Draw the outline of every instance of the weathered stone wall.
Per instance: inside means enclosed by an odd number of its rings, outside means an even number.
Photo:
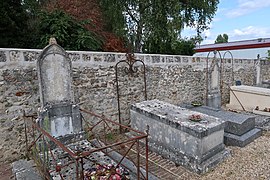
[[[12,49],[0,49],[0,117],[1,121],[0,136],[0,160],[6,159],[4,153],[10,149],[14,149],[14,157],[16,157],[25,150],[21,147],[23,143],[22,120],[20,117],[24,109],[28,114],[35,113],[40,105],[39,98],[38,83],[36,67],[36,60],[42,50]],[[148,99],[157,99],[174,104],[179,104],[185,102],[190,102],[196,100],[203,101],[206,90],[206,58],[162,55],[136,54],[136,58],[144,61],[146,66],[147,95]],[[82,103],[81,107],[92,111],[99,114],[104,114],[105,116],[114,120],[118,120],[118,112],[115,73],[115,66],[118,61],[126,59],[125,54],[120,53],[80,52],[67,52],[72,61],[73,71],[73,82],[76,102]],[[138,65],[140,73],[131,75],[124,73],[123,63],[119,68],[119,91],[121,104],[122,120],[124,123],[128,123],[129,115],[129,107],[130,103],[136,102],[144,100],[144,96],[143,92],[144,88],[142,68],[138,62]],[[256,73],[254,67],[254,61],[242,59],[234,61],[234,80],[242,80],[242,84],[253,85]],[[231,62],[227,59],[224,63],[225,70],[224,81],[229,82],[231,74]],[[270,79],[269,68],[269,62],[262,71],[264,79]],[[223,97],[224,102],[228,101],[228,88],[224,86]],[[20,133],[20,138],[17,137]]]
[[[265,60],[267,61],[262,61],[261,64],[261,79],[262,81],[269,80],[270,80],[270,60]]]
[[[229,86],[227,85],[234,85],[235,81],[241,81],[242,84],[247,85],[256,85],[256,69],[254,64],[254,60],[250,59],[235,59],[232,64],[231,59],[225,59],[222,74],[222,80],[221,78],[222,84],[222,104],[226,104],[229,103]]]

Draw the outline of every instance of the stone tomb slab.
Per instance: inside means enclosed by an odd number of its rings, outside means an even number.
[[[255,116],[247,115],[233,112],[225,111],[220,109],[216,109],[211,107],[205,106],[195,107],[191,105],[184,104],[180,106],[188,109],[202,113],[219,118],[224,121],[225,121],[225,128],[224,141],[226,145],[243,147],[245,146],[261,135],[261,130],[257,128],[255,128]]]
[[[182,104],[184,105],[180,105],[180,106],[191,110],[194,111],[200,112],[205,114],[219,118],[224,121],[225,121],[225,128],[224,130],[225,132],[237,135],[242,135],[255,127],[255,116],[253,116],[226,111],[219,109],[212,108],[207,106],[203,106],[195,107],[191,105]]]
[[[149,126],[149,148],[154,151],[171,160],[178,164],[182,165],[191,170],[198,173],[204,173],[221,161],[229,154],[223,143],[224,131],[224,122],[217,118],[176,106],[157,100],[153,100],[149,101],[145,101],[131,106],[131,127],[143,131]],[[202,120],[199,122],[194,122],[188,119],[192,114],[200,115]]]

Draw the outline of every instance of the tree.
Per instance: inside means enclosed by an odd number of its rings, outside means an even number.
[[[101,38],[96,35],[96,34],[88,30],[83,26],[90,23],[87,21],[76,21],[75,18],[59,10],[55,10],[51,12],[44,12],[40,15],[39,30],[40,37],[41,41],[40,40],[39,47],[41,48],[46,46],[50,37],[55,37],[58,43],[64,48],[68,50],[102,50],[102,43]]]
[[[228,35],[226,34],[222,34],[224,35],[219,34],[216,39],[215,42],[215,44],[220,43],[227,43],[228,41]]]
[[[9,1],[1,0],[0,13],[0,17],[1,21],[0,22],[0,47],[23,47],[25,46],[25,42],[24,35],[27,31],[27,26],[26,22],[27,16],[26,12],[24,10],[20,0],[11,0]]]
[[[101,9],[99,2],[99,0],[78,0],[74,1],[58,0],[51,0],[50,3],[46,3],[44,7],[45,11],[51,12],[56,10],[60,10],[73,17],[77,21],[87,20],[89,23],[84,25],[85,28],[92,33],[96,34],[97,36],[98,37],[102,39],[103,43],[102,50],[104,51],[108,51],[113,52],[111,51],[122,52],[126,52],[126,49],[124,45],[123,41],[121,37],[116,35],[113,32],[109,26],[109,29],[106,25],[106,22]],[[34,0],[29,0],[32,1]]]
[[[267,53],[267,59],[270,60],[270,50],[267,50],[266,55]]]
[[[152,48],[158,46],[157,51],[162,51],[165,49],[172,48],[172,44],[179,40],[182,29],[186,26],[190,27],[194,27],[197,29],[197,33],[200,34],[203,30],[207,29],[217,9],[218,0],[206,0],[202,1],[192,0],[157,0],[153,1],[149,0],[117,0],[113,1],[109,0],[101,0],[101,6],[110,28],[113,29],[116,34],[121,35],[126,38],[129,43],[134,47],[134,51],[139,52],[143,51],[152,52]]]

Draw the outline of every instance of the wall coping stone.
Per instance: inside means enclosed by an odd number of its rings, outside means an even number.
[[[126,59],[126,53],[106,52],[84,51],[67,51],[67,53],[72,62],[72,67],[90,67],[94,68],[105,67],[113,67],[118,61]],[[135,58],[144,61],[145,64],[149,66],[165,67],[166,68],[172,65],[186,66],[190,66],[195,70],[203,70],[206,66],[206,57],[198,57],[177,55],[155,54],[151,54],[135,53]],[[0,68],[14,69],[15,68],[25,68],[29,67],[34,68],[36,67],[36,62],[42,50],[40,49],[27,49],[5,48],[0,48]],[[249,59],[234,59],[234,65],[236,70],[244,66],[253,67],[255,60]],[[224,63],[224,67],[231,67],[231,60],[225,58]],[[211,64],[211,60],[209,60],[209,64]]]
[[[262,95],[266,96],[270,96],[270,89],[266,88],[258,87],[251,86],[242,85],[238,86],[231,86],[231,89],[234,91],[241,92],[245,92],[249,93]]]

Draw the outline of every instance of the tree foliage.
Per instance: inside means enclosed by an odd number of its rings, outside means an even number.
[[[2,0],[3,4],[0,9],[2,20],[0,23],[0,46],[7,47],[41,48],[47,44],[49,37],[55,36],[58,42],[66,49],[83,50],[125,51],[124,42],[126,47],[130,46],[137,52],[179,54],[193,54],[194,42],[201,41],[201,39],[195,38],[189,40],[185,39],[181,39],[181,30],[187,26],[197,28],[197,38],[203,30],[207,29],[214,15],[217,8],[218,0],[205,0],[201,1],[193,0],[169,0],[165,1],[161,0],[83,0],[70,1],[62,0],[14,0],[6,1]],[[182,49],[186,49],[184,53]]]
[[[46,11],[61,10],[70,15],[74,17],[77,21],[86,20],[90,21],[91,23],[90,24],[86,24],[84,25],[87,30],[98,35],[98,37],[102,38],[103,42],[102,51],[107,51],[126,52],[123,42],[121,37],[115,35],[110,28],[106,28],[105,18],[104,17],[101,9],[99,4],[99,0],[78,0],[74,1],[58,0],[53,0],[53,2],[49,3],[48,2],[45,6]]]
[[[222,34],[224,35],[219,34],[216,39],[215,42],[215,44],[220,43],[227,43],[228,42],[228,38],[229,38],[227,34]]]
[[[87,30],[84,25],[90,23],[87,21],[77,21],[71,16],[62,11],[56,10],[51,12],[43,12],[40,16],[39,28],[39,32],[41,40],[39,46],[42,47],[47,46],[49,37],[55,37],[60,45],[66,49],[73,50],[101,50],[102,44],[100,37],[96,37],[98,36],[92,32]]]
[[[11,0],[9,1],[1,0],[0,13],[0,47],[23,47],[27,44],[24,38],[24,34],[29,31],[27,31],[27,25],[25,21],[26,18],[27,20],[27,14],[24,10],[21,4],[20,0]]]
[[[217,9],[218,0],[206,0],[202,1],[192,0],[154,0],[156,1],[148,0],[117,0],[113,1],[109,0],[101,0],[100,2],[109,25],[107,26],[115,31],[115,33],[125,36],[127,40],[134,48],[135,52],[165,52],[163,51],[173,49],[173,45],[177,43],[180,39],[181,30],[186,26],[196,28],[199,35],[203,30],[207,29]]]

